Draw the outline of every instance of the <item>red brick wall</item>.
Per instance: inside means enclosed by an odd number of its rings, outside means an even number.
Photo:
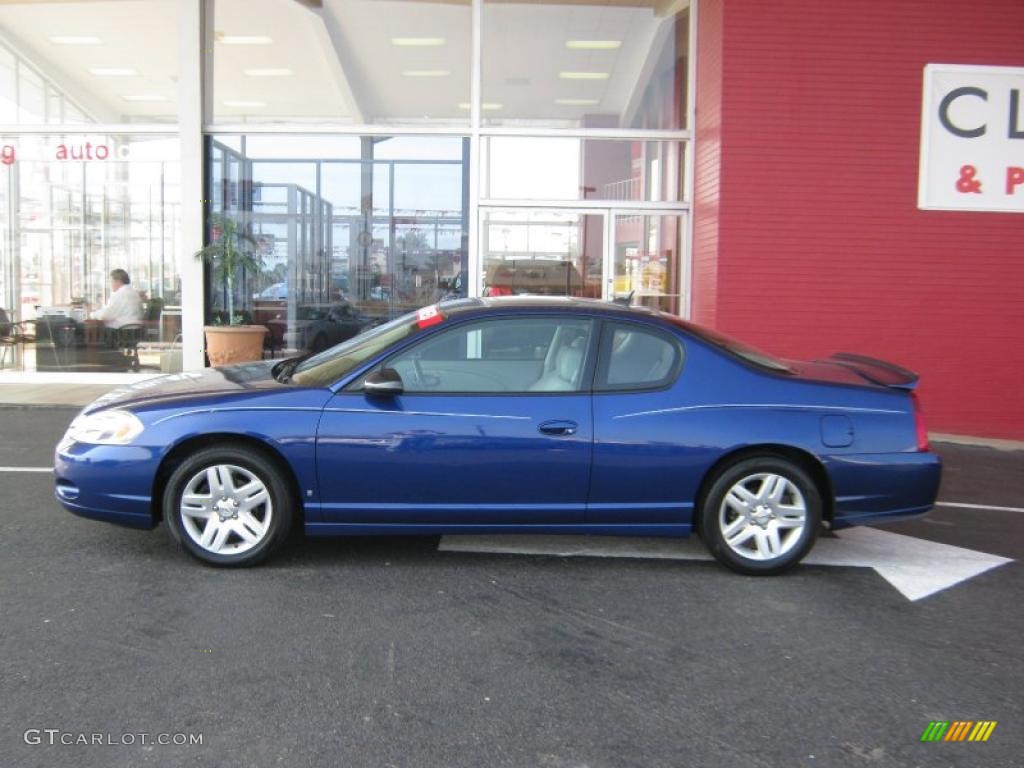
[[[928,62],[1024,66],[1024,2],[1020,0],[861,0],[855,3],[839,0],[704,0],[699,4],[693,282],[693,318],[782,355],[807,358],[842,350],[857,351],[904,364],[922,373],[921,394],[931,430],[1022,439],[1024,433],[1024,214],[919,211],[916,207],[922,71]]]
[[[695,176],[693,210],[693,235],[691,269],[692,301],[690,317],[697,322],[715,327],[718,296],[720,172],[721,164],[722,70],[722,0],[701,0],[697,17],[695,150]]]

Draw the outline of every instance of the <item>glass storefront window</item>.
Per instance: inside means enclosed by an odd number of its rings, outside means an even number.
[[[482,215],[483,295],[488,296],[531,295],[563,295],[593,298],[601,298],[605,231],[603,214],[541,209],[487,209]]]
[[[213,121],[217,123],[257,123],[446,124],[469,125],[471,6],[469,0],[329,0],[316,4],[282,0],[216,0],[214,29],[211,42],[215,53]]]
[[[655,129],[673,130],[686,129],[689,16],[688,4],[649,0],[625,3],[620,0],[592,0],[583,3],[566,0],[485,0],[483,16],[483,95],[481,107],[484,125],[530,127]]]
[[[589,200],[677,202],[683,199],[686,145],[679,142],[600,139],[581,139],[569,137],[526,137],[498,136],[482,140],[483,197],[496,200]]]
[[[0,26],[18,46],[0,41],[0,118],[0,122],[15,124],[100,122],[104,123],[173,122],[177,115],[178,45],[177,37],[179,6],[178,0],[84,0],[75,3],[15,1],[0,3]],[[11,80],[12,65],[17,77]]]
[[[0,218],[4,224],[0,266],[0,305],[9,320],[25,322],[25,331],[12,366],[25,370],[108,371],[180,369],[180,282],[177,265],[180,215],[178,141],[175,137],[110,135],[0,137],[4,157]],[[95,319],[111,298],[110,271],[123,268],[140,303],[131,317]]]
[[[255,240],[263,266],[258,274],[248,274],[236,283],[235,306],[249,322],[267,325],[272,354],[298,354],[336,344],[371,326],[443,298],[465,295],[467,262],[468,140],[458,137],[289,137],[287,142],[269,135],[210,138],[212,213],[233,217]],[[222,316],[227,303],[224,285],[209,285],[210,321]]]

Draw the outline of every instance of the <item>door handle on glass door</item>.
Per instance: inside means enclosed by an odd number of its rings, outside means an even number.
[[[566,420],[552,420],[544,422],[539,425],[538,430],[543,434],[554,436],[570,436],[575,434],[578,428],[577,422]]]

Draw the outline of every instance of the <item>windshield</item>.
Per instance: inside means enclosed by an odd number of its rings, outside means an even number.
[[[792,367],[783,360],[745,344],[725,335],[701,326],[695,325],[673,315],[663,315],[669,320],[695,336],[731,354],[756,365],[776,371],[788,373],[794,373]]]
[[[392,345],[418,332],[423,324],[418,321],[418,313],[414,312],[403,316],[358,335],[347,341],[299,362],[291,373],[291,380],[300,386],[321,387],[330,385]]]

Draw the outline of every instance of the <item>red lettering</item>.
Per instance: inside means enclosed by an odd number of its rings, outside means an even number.
[[[56,159],[61,160],[68,160],[68,153],[66,145],[60,144],[57,149],[56,155]]]
[[[1024,183],[1024,168],[1011,166],[1007,167],[1006,184],[1006,195],[1012,195],[1015,193],[1015,187]]]
[[[0,162],[6,165],[12,165],[16,160],[16,148],[12,145],[3,145],[0,149]]]
[[[109,148],[105,145],[101,145],[96,148],[95,154],[97,159],[101,160],[105,160],[109,155]]]
[[[970,193],[981,194],[982,182],[975,178],[977,171],[976,167],[970,164],[961,166],[960,171],[960,175],[956,182],[956,188],[959,193],[965,194]]]

